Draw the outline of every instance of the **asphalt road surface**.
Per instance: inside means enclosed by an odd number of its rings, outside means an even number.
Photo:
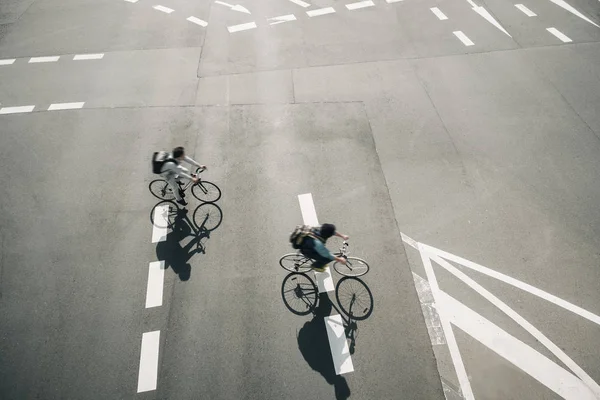
[[[596,0],[454,0],[404,1],[199,0],[3,0],[0,5],[0,399],[396,399],[419,400],[600,399],[600,3]],[[287,237],[296,224],[332,222],[350,238],[351,255],[366,259],[372,270],[360,278],[372,296],[370,317],[352,324],[338,299],[344,295],[338,273],[290,275],[278,265],[280,256],[292,251]],[[180,146],[208,169],[201,177],[217,184],[223,194],[215,203],[203,203],[188,193],[187,212],[150,194],[152,152]],[[289,284],[304,279],[304,291],[289,291]],[[330,239],[328,248],[337,249],[340,239]],[[299,296],[291,307],[285,295]]]

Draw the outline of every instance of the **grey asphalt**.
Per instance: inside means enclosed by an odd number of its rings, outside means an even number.
[[[413,273],[424,276],[418,252],[402,243],[401,234],[505,273],[600,315],[599,275],[600,173],[600,29],[546,1],[526,3],[539,17],[528,18],[507,1],[481,2],[513,36],[509,37],[474,12],[468,2],[377,2],[375,7],[349,12],[342,4],[321,0],[308,9],[335,6],[336,14],[309,18],[302,7],[288,1],[236,2],[252,11],[250,16],[210,2],[41,1],[11,2],[0,5],[0,59],[18,58],[13,65],[0,66],[0,107],[37,105],[32,114],[0,115],[0,322],[0,399],[305,399],[397,399],[458,399],[459,381],[438,346],[432,346],[413,281]],[[335,312],[323,298],[317,315],[297,316],[286,309],[280,294],[286,272],[278,266],[279,256],[290,251],[286,235],[302,220],[297,195],[311,192],[320,222],[333,222],[351,237],[352,254],[369,260],[371,270],[364,280],[374,295],[374,314],[358,324],[353,373],[335,377],[322,316]],[[191,156],[210,167],[204,176],[222,189],[223,223],[204,240],[205,253],[190,254],[184,234],[170,233],[167,242],[151,244],[150,212],[157,201],[149,192],[151,152],[183,144]],[[516,309],[559,346],[595,380],[600,381],[599,327],[507,285],[464,271]],[[560,397],[458,329],[454,329],[476,399],[547,399]],[[549,358],[554,357],[518,326],[448,274],[439,273],[441,288]],[[142,333],[161,330],[157,390],[136,394]],[[149,262],[167,259],[163,306],[144,309]],[[570,3],[599,25],[599,4],[577,0]],[[86,102],[82,110],[44,111],[51,103]],[[57,63],[28,64],[28,56],[61,55]],[[298,20],[270,26],[265,18],[294,13]],[[227,26],[256,21],[257,29],[229,34]],[[565,45],[545,30],[552,25],[574,41]],[[73,54],[105,53],[102,60],[72,61]],[[466,48],[451,32],[461,30],[476,44]],[[440,22],[428,8],[439,7],[450,19]],[[207,29],[185,20],[191,15],[209,22]],[[171,15],[151,9],[155,3],[175,9]],[[199,202],[190,200],[189,218]]]

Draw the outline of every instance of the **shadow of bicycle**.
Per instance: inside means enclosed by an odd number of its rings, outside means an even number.
[[[189,261],[196,253],[206,253],[206,242],[210,237],[211,233],[221,224],[223,216],[222,210],[215,203],[202,203],[194,211],[191,221],[187,209],[178,207],[173,201],[161,201],[153,207],[150,217],[151,222],[157,229],[167,229],[166,240],[158,243],[156,249],[157,259],[165,261],[165,269],[170,267],[178,276],[182,282],[189,280],[191,275],[191,267]]]

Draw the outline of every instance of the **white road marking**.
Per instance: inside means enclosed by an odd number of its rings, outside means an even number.
[[[423,278],[413,272],[413,279],[419,299],[426,324],[432,345],[444,345],[446,342],[439,315],[429,283]]]
[[[48,111],[64,110],[73,109],[81,109],[85,103],[86,102],[74,102],[72,103],[59,103],[51,104],[49,108],[48,107]]]
[[[500,23],[483,7],[482,6],[478,6],[471,0],[466,0],[473,6],[472,8],[473,10],[508,36],[512,37]]]
[[[471,261],[444,251],[422,243],[419,245],[430,254],[434,254],[444,259],[446,259],[493,278],[525,291],[560,307],[584,318],[600,326],[600,316],[592,313],[584,309],[564,300],[542,290],[511,277]],[[407,236],[402,236],[410,240],[415,241]]]
[[[162,205],[155,208],[153,222],[154,220],[152,235],[152,243],[156,243],[161,242],[166,240],[167,234],[168,223],[169,205]]]
[[[99,53],[97,54],[87,54],[75,55],[73,59],[74,60],[90,60],[101,59],[104,57],[104,53]]]
[[[335,9],[332,7],[326,7],[328,8],[324,8],[313,10],[311,10],[306,12],[309,17],[319,16],[328,14],[335,13]]]
[[[215,2],[215,3],[229,7],[232,11],[236,11],[244,13],[251,14],[249,10],[244,7],[240,5],[233,5],[217,0]]]
[[[577,377],[545,356],[508,333],[496,325],[447,294],[441,290],[440,295],[441,303],[437,304],[440,311],[446,315],[454,325],[528,374],[564,399],[579,400],[592,400],[597,399],[590,389]]]
[[[447,261],[434,254],[428,254],[424,248],[422,248],[422,257],[430,258],[438,264],[470,287],[500,310],[518,324],[530,334],[582,380],[590,389],[600,397],[600,386],[565,353],[541,332],[519,314],[490,292]]]
[[[387,3],[394,3],[399,2],[404,0],[386,0]]]
[[[451,357],[458,379],[463,396],[465,400],[475,400],[468,377],[449,319],[443,312],[439,314],[442,327]],[[434,300],[436,304],[440,304],[440,290],[429,256],[421,249],[421,245],[419,242],[419,249],[421,257]]]
[[[336,374],[339,375],[355,371],[354,370],[345,333],[342,317],[339,314],[325,317],[325,323]]]
[[[139,0],[124,0],[131,3],[135,3]]]
[[[549,28],[547,28],[547,30],[563,42],[568,43],[568,42],[572,42],[572,40],[564,34],[553,27]]]
[[[160,331],[155,331],[143,333],[140,358],[138,381],[137,393],[155,390],[157,386],[158,365],[160,340]]]
[[[524,5],[520,4],[515,4],[516,9],[517,8],[529,17],[531,17],[538,16]]]
[[[174,10],[170,8],[162,6],[163,5],[155,5],[153,8],[159,11],[169,14],[173,12]]]
[[[366,1],[355,2],[357,3],[346,4],[346,8],[349,10],[354,10],[369,7],[371,7],[375,5],[372,0],[364,0]]]
[[[550,1],[568,11],[589,23],[599,28],[600,28],[600,26],[595,23],[581,13],[572,6],[567,3],[563,0],[550,0]]]
[[[230,33],[252,29],[256,28],[257,26],[255,22],[251,22],[251,23],[240,24],[238,25],[230,26],[227,28]]]
[[[462,41],[465,46],[471,46],[475,44],[461,31],[454,31],[453,34]]]
[[[193,16],[191,16],[187,18],[187,20],[198,25],[203,26],[201,27],[205,27],[209,24],[207,22],[201,19],[197,18]]]
[[[60,56],[47,56],[45,57],[34,57],[30,58],[29,63],[36,63],[51,62],[55,62],[59,60]]]
[[[6,114],[23,113],[32,112],[36,106],[32,105],[27,105],[29,106],[10,107],[6,107],[0,108],[0,114]]]
[[[447,20],[448,18],[439,8],[435,7],[431,8],[430,9],[439,20]]]
[[[294,14],[288,14],[290,15],[286,15],[275,17],[268,19],[268,21],[274,21],[269,23],[271,24],[269,25],[274,25],[282,23],[296,20],[296,18]]]
[[[149,264],[146,301],[146,308],[149,308],[161,306],[163,302],[163,289],[164,285],[165,261],[156,261]]]
[[[304,224],[312,226],[319,226],[319,224],[311,192],[297,196],[299,201]],[[331,265],[322,272],[315,272],[315,275],[320,293],[329,292],[335,290],[331,273]]]
[[[16,60],[17,59],[3,59],[5,60],[0,60],[0,65],[9,65],[13,64]]]
[[[289,0],[292,2],[302,7],[306,8],[311,6],[310,4],[305,2],[301,0]]]

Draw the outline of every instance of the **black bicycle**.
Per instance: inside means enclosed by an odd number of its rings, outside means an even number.
[[[221,191],[219,187],[213,183],[200,178],[200,174],[206,169],[201,168],[197,168],[195,172],[196,173],[191,175],[200,179],[195,183],[189,179],[180,189],[184,193],[190,186],[194,197],[203,202],[212,203],[220,199],[221,195]],[[165,179],[157,179],[150,182],[149,187],[150,192],[156,197],[162,200],[172,200],[176,198],[171,187]]]
[[[338,257],[342,257],[346,259],[346,265],[336,261],[333,262],[333,268],[341,275],[349,277],[356,277],[364,275],[369,271],[369,266],[366,261],[360,258],[348,256],[348,242],[344,241],[339,252],[334,254]],[[313,260],[305,256],[299,251],[297,252],[284,255],[279,261],[280,265],[285,269],[291,272],[298,272],[302,273],[312,270],[312,264]]]

